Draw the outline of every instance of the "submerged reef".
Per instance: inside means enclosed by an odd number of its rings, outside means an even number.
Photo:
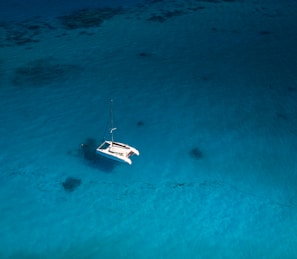
[[[175,9],[167,10],[162,9],[164,8],[159,8],[159,11],[157,12],[152,13],[146,20],[150,22],[157,22],[161,23],[165,22],[171,18],[187,14],[193,12],[204,10],[206,7],[202,5],[205,4],[214,4],[231,3],[240,1],[242,0],[195,0],[195,2],[193,2],[189,5],[183,5],[176,3],[174,5],[174,0],[172,6],[172,7],[175,6]],[[159,2],[162,2],[162,0],[148,0],[148,4],[153,4],[158,5]]]
[[[159,14],[155,14],[151,15],[152,16],[148,18],[147,21],[158,22],[164,22],[173,17],[180,16],[186,13],[186,12],[179,10],[175,10],[173,11],[164,11]]]
[[[72,177],[67,177],[63,183],[62,181],[62,185],[65,191],[69,192],[73,192],[75,189],[79,187],[81,183],[81,179],[76,178]]]
[[[259,34],[263,36],[267,35],[271,35],[273,33],[271,31],[265,30],[261,30],[263,31],[259,31]]]
[[[144,125],[144,122],[142,121],[138,121],[137,124],[138,127],[140,127]]]
[[[189,153],[191,157],[197,160],[202,158],[203,157],[203,153],[202,152],[199,148],[195,147],[191,149]]]
[[[33,20],[26,20],[26,21],[15,23],[4,23],[0,24],[1,33],[0,42],[0,47],[4,47],[21,46],[27,45],[31,43],[36,43],[40,42],[40,34],[44,32],[49,32],[47,31],[56,29],[50,24],[46,22],[39,21]]]
[[[145,52],[139,52],[138,55],[140,57],[147,57],[151,56],[151,53]]]
[[[17,68],[14,72],[13,78],[12,79],[12,83],[17,86],[29,86],[38,87],[59,81],[62,81],[69,78],[76,76],[81,70],[79,66],[71,64],[62,64],[58,63],[53,60],[49,59],[38,59],[28,63],[23,66]]]
[[[101,25],[104,21],[110,19],[114,16],[123,13],[123,9],[121,8],[98,8],[94,9],[85,9],[79,10],[71,14],[59,17],[58,18],[62,24],[66,29],[79,29],[84,28],[97,27]]]
[[[214,3],[229,2],[236,2],[239,0],[196,0],[197,2],[201,2]]]
[[[147,0],[148,3],[156,3],[163,2],[165,0]]]

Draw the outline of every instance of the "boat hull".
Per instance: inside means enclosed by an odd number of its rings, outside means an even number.
[[[96,149],[96,153],[109,159],[111,159],[115,161],[126,163],[130,165],[132,164],[130,157],[131,156],[135,154],[138,156],[139,155],[139,151],[137,149],[126,144],[121,143],[119,142],[105,141]]]
[[[109,154],[97,150],[96,152],[97,154],[109,159],[111,159],[118,162],[127,163],[130,165],[132,164],[131,158],[130,160],[129,158],[124,160],[121,158],[119,158],[115,156],[113,156]]]

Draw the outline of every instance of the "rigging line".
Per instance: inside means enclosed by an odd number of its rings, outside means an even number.
[[[111,98],[110,103],[110,131],[112,134],[113,126],[113,118],[112,107],[113,101]]]
[[[112,110],[113,106],[112,108],[113,101],[111,98],[110,103],[110,125],[111,123],[110,128],[111,140],[113,144],[113,129],[114,131],[113,124],[113,115]]]
[[[111,140],[112,144],[114,142],[113,131],[117,129],[117,127],[116,129],[113,125],[113,108],[112,110],[113,106],[113,101],[111,98],[110,105],[110,115],[111,125],[110,132],[111,136]]]
[[[107,115],[107,120],[105,124],[105,128],[104,133],[102,139],[102,141],[106,140],[107,132],[110,121],[110,113],[108,117]]]

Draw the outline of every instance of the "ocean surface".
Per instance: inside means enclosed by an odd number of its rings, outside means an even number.
[[[92,258],[140,258],[297,258],[297,27],[296,18],[297,2],[292,0],[153,0],[73,1],[67,0],[39,1],[1,0],[0,5],[0,144],[0,257],[13,259]],[[96,155],[95,150],[102,140],[109,138],[109,106],[112,98],[115,140],[135,146],[140,152],[140,157],[132,156],[133,165],[114,162]]]

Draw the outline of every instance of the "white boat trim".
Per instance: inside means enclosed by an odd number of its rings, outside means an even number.
[[[119,142],[115,142],[113,136],[113,131],[117,129],[113,127],[112,108],[112,99],[111,101],[111,107],[110,111],[111,125],[110,129],[111,138],[111,142],[110,140],[106,140],[102,142],[98,148],[96,149],[96,153],[110,159],[121,162],[128,163],[130,166],[132,163],[130,157],[134,155],[134,154],[138,156],[139,156],[139,151],[135,148],[126,144]]]
[[[135,148],[123,143],[117,142],[108,141],[104,141],[96,150],[96,153],[103,156],[120,162],[124,162],[129,164],[130,166],[132,163],[130,157],[135,154],[135,155],[139,156],[139,151]]]

